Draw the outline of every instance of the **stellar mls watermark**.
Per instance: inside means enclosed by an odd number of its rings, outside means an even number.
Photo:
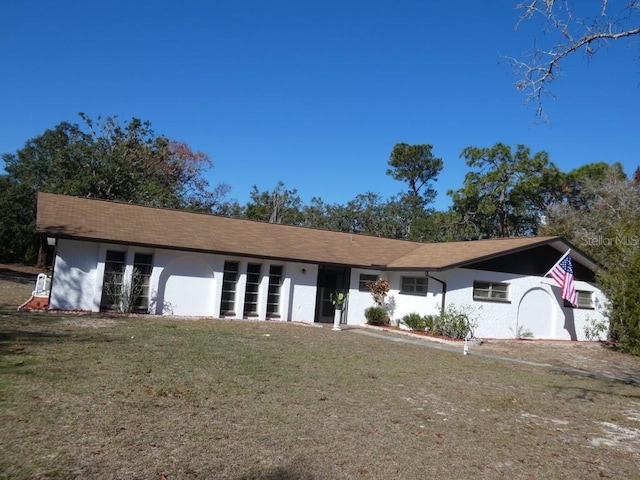
[[[586,235],[582,237],[582,241],[587,245],[592,247],[599,246],[613,246],[636,247],[640,247],[640,236],[634,235],[617,235],[613,236],[593,235]]]

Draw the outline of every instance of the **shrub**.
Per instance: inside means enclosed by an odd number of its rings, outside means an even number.
[[[448,310],[437,316],[434,324],[431,330],[434,334],[457,339],[464,339],[470,331],[473,336],[473,329],[477,327],[476,323],[469,319],[469,314],[465,311],[454,306],[450,306]]]
[[[588,318],[587,322],[584,327],[584,332],[586,340],[593,340],[602,341],[602,337],[606,338],[607,326],[605,322],[603,321],[591,318]]]
[[[425,323],[425,331],[433,331],[434,325],[436,325],[439,318],[439,315],[424,315],[423,319]]]
[[[410,313],[401,318],[401,323],[405,325],[413,331],[425,331],[427,325],[425,318],[417,313]]]
[[[373,325],[383,325],[387,324],[388,320],[388,316],[387,311],[383,308],[379,306],[374,306],[366,309],[364,313],[368,324]]]

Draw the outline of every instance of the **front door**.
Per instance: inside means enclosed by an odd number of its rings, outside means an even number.
[[[333,323],[335,309],[330,300],[330,293],[338,291],[347,291],[349,282],[349,270],[343,267],[325,266],[320,266],[318,273],[318,281],[316,305],[316,322],[325,323]]]

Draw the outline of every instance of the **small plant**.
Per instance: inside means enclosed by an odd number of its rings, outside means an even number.
[[[348,297],[348,293],[346,293],[339,291],[335,291],[337,292],[331,292],[330,295],[330,302],[337,308],[342,308],[342,307],[346,302]]]
[[[383,308],[379,306],[373,306],[375,307],[370,307],[365,310],[364,314],[368,324],[373,325],[386,325],[388,322],[388,316],[387,311]]]
[[[602,335],[607,331],[607,326],[604,321],[591,318],[588,318],[586,323],[584,327],[584,332],[586,340],[603,341]]]
[[[425,331],[427,324],[425,318],[417,313],[410,313],[401,318],[401,323],[405,325],[413,331]]]
[[[379,279],[375,281],[368,281],[367,286],[370,290],[376,304],[381,306],[384,302],[384,300],[390,289],[390,283],[385,279]]]
[[[522,325],[519,325],[515,333],[515,338],[520,339],[529,339],[534,338],[534,335],[532,331],[526,328]],[[513,333],[513,329],[510,328],[510,329]]]

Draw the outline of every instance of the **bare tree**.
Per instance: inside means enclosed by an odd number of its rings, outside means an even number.
[[[124,268],[105,274],[102,297],[103,296],[101,308],[105,310],[115,311],[123,313],[131,313],[135,311],[140,307],[144,310],[148,309],[148,305],[140,305],[146,287],[148,288],[145,277],[139,269],[134,268],[130,279],[126,279]]]
[[[548,86],[559,77],[562,65],[566,58],[580,52],[591,58],[604,46],[614,41],[620,41],[640,35],[640,0],[601,0],[588,2],[579,0],[528,0],[515,5],[522,13],[515,29],[519,27],[525,22],[542,20],[544,37],[542,43],[535,39],[532,51],[523,54],[521,58],[506,58],[507,62],[513,67],[519,78],[515,85],[518,90],[526,93],[526,102],[533,102],[537,104],[537,115],[547,120],[542,104],[545,97],[555,98]]]

